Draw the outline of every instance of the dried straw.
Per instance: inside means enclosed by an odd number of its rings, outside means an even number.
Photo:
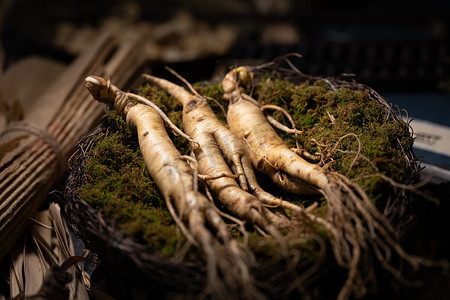
[[[34,109],[19,122],[10,122],[0,137],[0,259],[4,257],[11,247],[25,231],[28,225],[29,218],[36,212],[45,200],[48,193],[55,183],[62,179],[66,166],[67,159],[79,138],[91,129],[103,112],[103,105],[93,100],[83,85],[85,77],[91,74],[97,74],[107,77],[112,77],[119,86],[125,85],[144,60],[133,45],[119,45],[112,39],[110,34],[102,34],[97,41],[75,60],[67,69],[34,103]]]
[[[44,299],[56,298],[61,299],[74,299],[85,300],[89,299],[88,292],[82,278],[82,270],[77,267],[70,268],[66,271],[62,271],[56,268],[75,256],[75,251],[73,241],[70,235],[68,227],[62,215],[59,205],[51,202],[47,210],[40,211],[33,216],[29,232],[22,236],[21,240],[14,246],[11,252],[11,259],[9,279],[10,293],[11,299],[15,298],[17,299],[25,297]]]

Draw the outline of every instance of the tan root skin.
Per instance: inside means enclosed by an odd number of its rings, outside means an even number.
[[[127,123],[135,125],[138,135],[140,148],[149,173],[156,183],[165,198],[178,199],[187,198],[184,203],[177,203],[176,207],[182,207],[184,204],[184,217],[188,216],[191,210],[195,208],[203,209],[207,200],[202,194],[194,191],[193,184],[194,180],[193,175],[193,170],[183,158],[173,144],[166,132],[162,121],[158,114],[151,108],[142,104],[138,104],[127,109],[126,116]],[[174,188],[176,185],[183,188]]]
[[[285,189],[291,192],[302,194],[311,192],[311,188],[306,185],[305,182],[313,185],[317,187],[323,187],[330,183],[328,179],[324,176],[318,175],[326,171],[318,166],[310,163],[294,153],[283,141],[268,122],[260,108],[246,100],[240,99],[236,103],[229,106],[227,117],[227,121],[230,127],[231,131],[241,138],[246,140],[249,148],[248,152],[254,167],[268,174],[275,183]],[[312,177],[311,174],[318,174]],[[289,174],[289,177],[283,174]]]

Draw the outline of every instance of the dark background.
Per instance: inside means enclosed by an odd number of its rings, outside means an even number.
[[[337,1],[321,0],[311,1],[235,0],[227,1],[205,0],[108,1],[102,0],[95,1],[65,0],[61,1],[3,0],[3,4],[10,2],[8,12],[0,16],[3,25],[2,38],[6,54],[6,66],[20,57],[31,54],[39,54],[66,61],[71,60],[71,56],[52,47],[51,41],[56,29],[55,25],[63,21],[75,22],[81,26],[89,24],[94,26],[109,14],[126,15],[131,8],[137,19],[156,21],[167,19],[179,10],[187,10],[200,19],[213,23],[227,22],[240,27],[239,40],[227,55],[227,59],[240,59],[247,58],[269,60],[289,52],[301,53],[303,58],[296,63],[304,73],[325,76],[334,76],[344,73],[354,73],[357,81],[367,84],[381,92],[390,91],[439,92],[449,91],[450,65],[450,1],[437,0],[423,1],[414,0],[410,1]],[[299,42],[288,44],[261,43],[261,27],[281,22],[291,24],[300,32]]]

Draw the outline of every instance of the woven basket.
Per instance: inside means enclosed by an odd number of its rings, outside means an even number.
[[[64,207],[69,221],[77,235],[83,240],[86,248],[99,255],[110,272],[136,288],[145,291],[147,295],[167,296],[168,294],[195,295],[199,293],[204,289],[206,282],[206,267],[204,262],[200,260],[190,260],[176,261],[164,258],[151,252],[147,247],[126,236],[115,227],[113,220],[106,219],[99,210],[95,209],[80,198],[76,191],[86,182],[85,171],[86,156],[94,144],[95,137],[101,133],[108,134],[109,129],[102,124],[78,142],[78,150],[72,158],[70,164],[70,173],[65,186],[65,203]],[[282,272],[282,266],[265,272],[264,266],[254,268],[259,282],[259,287],[271,298],[275,298],[287,284],[282,282],[292,280]],[[399,116],[383,98],[371,88],[353,81],[348,78],[327,79],[330,85],[368,92],[372,100],[376,102],[388,112],[389,119],[398,122],[403,122]],[[401,223],[408,214],[409,197],[407,191],[398,188],[395,194],[390,195],[389,206],[385,210],[385,214],[394,226]],[[294,83],[299,83],[308,80],[316,80],[317,78],[299,72],[292,68],[284,68],[279,64],[273,63],[254,69],[256,79],[265,74],[276,71],[286,79]],[[408,165],[404,178],[406,184],[413,182],[419,174],[420,170],[419,165],[411,149],[405,149]],[[317,287],[320,278],[326,277],[330,280],[343,274],[330,261],[331,269],[336,270],[328,273],[330,277],[323,275],[314,277],[310,281],[316,280]],[[329,293],[321,290],[322,294]]]

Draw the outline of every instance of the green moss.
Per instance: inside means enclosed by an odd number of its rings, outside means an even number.
[[[297,129],[303,130],[302,134],[297,137],[300,147],[313,154],[319,152],[325,153],[327,149],[336,163],[333,169],[357,181],[366,191],[374,202],[378,199],[386,199],[388,194],[392,191],[390,185],[378,177],[368,176],[379,172],[397,181],[402,181],[407,164],[403,150],[412,147],[413,139],[410,135],[406,124],[389,119],[386,112],[364,91],[342,88],[332,91],[326,82],[320,80],[296,85],[276,77],[264,77],[255,88],[255,97],[263,104],[271,103],[285,108],[294,119]],[[280,132],[283,139],[292,147],[296,145],[294,136]],[[285,118],[279,113],[274,113],[274,117],[285,124],[289,124]],[[355,160],[359,147],[358,138],[361,144],[360,156]],[[376,205],[384,205],[383,201],[379,200]]]

